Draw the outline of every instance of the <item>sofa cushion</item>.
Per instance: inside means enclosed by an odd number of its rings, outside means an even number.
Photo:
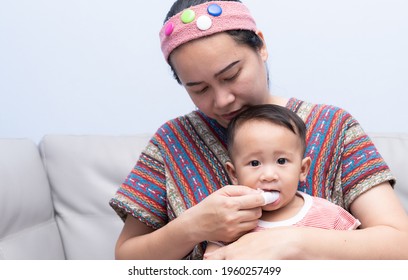
[[[61,233],[67,259],[114,259],[114,247],[123,223],[109,205],[109,201],[135,164],[141,151],[146,145],[151,136],[146,135],[128,136],[88,136],[46,135],[40,143],[40,148],[44,164],[49,176],[56,215],[56,219]]]
[[[372,139],[378,150],[385,160],[386,161],[397,180],[396,184],[394,188],[404,207],[408,214],[408,211],[408,142],[408,134],[401,134],[379,133],[374,133],[369,135]]]
[[[31,140],[21,139],[0,139],[0,259],[64,259],[65,257],[57,225],[55,221],[49,185],[37,147]]]

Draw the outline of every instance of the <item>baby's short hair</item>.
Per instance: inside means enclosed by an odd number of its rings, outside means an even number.
[[[306,128],[305,124],[301,118],[294,112],[285,107],[277,105],[271,104],[263,104],[261,105],[256,105],[252,106],[240,113],[235,117],[231,121],[228,126],[227,131],[227,140],[228,150],[230,154],[234,142],[235,134],[236,130],[241,126],[248,121],[253,120],[257,120],[270,122],[287,128],[297,135],[298,135],[301,141],[302,145],[302,150],[304,154],[306,147]]]

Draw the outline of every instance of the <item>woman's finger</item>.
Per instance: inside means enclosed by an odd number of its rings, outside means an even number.
[[[247,209],[251,209],[263,206],[265,202],[264,198],[261,191],[250,188],[246,186],[238,185],[228,185],[219,190],[219,194],[235,198],[231,201],[237,202],[237,210]]]

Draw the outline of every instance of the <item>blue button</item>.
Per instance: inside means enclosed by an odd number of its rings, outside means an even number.
[[[215,17],[221,15],[222,13],[222,8],[217,4],[212,4],[208,6],[207,11],[210,15],[215,16]]]

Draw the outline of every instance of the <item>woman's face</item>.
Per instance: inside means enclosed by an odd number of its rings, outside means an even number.
[[[225,33],[220,33],[211,36],[195,40],[179,47],[171,53],[170,60],[173,67],[196,107],[209,117],[214,119],[223,126],[226,127],[232,118],[247,107],[253,105],[268,103],[270,98],[267,79],[267,71],[265,65],[268,55],[265,44],[260,50],[256,51],[244,44],[239,44],[229,35]]]

